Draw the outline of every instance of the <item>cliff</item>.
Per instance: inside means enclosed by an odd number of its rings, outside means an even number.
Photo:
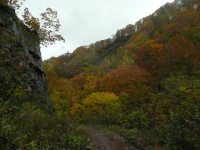
[[[35,31],[31,31],[28,27],[24,25],[22,21],[17,17],[14,10],[0,3],[0,51],[1,49],[0,71],[1,91],[2,98],[5,99],[9,97],[5,95],[6,90],[3,91],[3,83],[7,78],[10,73],[12,80],[11,82],[20,85],[24,88],[31,93],[37,93],[37,95],[44,98],[46,102],[42,103],[47,103],[53,113],[53,103],[50,98],[45,77],[45,73],[43,68],[43,64],[40,51],[40,43],[38,35]],[[12,89],[13,89],[17,86],[13,86]]]

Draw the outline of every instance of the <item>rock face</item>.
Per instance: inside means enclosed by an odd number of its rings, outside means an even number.
[[[35,31],[31,31],[28,27],[24,25],[22,21],[19,20],[15,13],[15,11],[8,7],[0,3],[0,50],[4,51],[8,51],[9,55],[8,59],[10,59],[11,60],[6,63],[6,67],[11,67],[16,70],[13,70],[24,80],[20,81],[24,87],[31,92],[37,92],[40,96],[45,97],[50,108],[52,112],[53,110],[53,103],[50,98],[45,77],[45,73],[43,67],[43,63],[41,58],[40,47],[40,42],[38,36],[38,35]],[[0,70],[0,71],[2,75],[5,69],[5,66],[1,65]],[[18,68],[20,69],[15,69]]]

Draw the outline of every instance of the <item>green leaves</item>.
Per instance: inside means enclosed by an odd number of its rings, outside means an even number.
[[[172,75],[166,79],[163,83],[164,88],[162,93],[157,94],[152,98],[155,98],[154,104],[156,108],[156,113],[155,117],[157,125],[156,126],[158,135],[158,139],[162,142],[165,142],[169,149],[175,149],[173,148],[184,149],[198,149],[195,144],[199,143],[198,134],[196,134],[199,130],[199,124],[200,118],[197,117],[199,113],[200,104],[199,98],[199,94],[197,95],[200,91],[200,85],[199,76],[188,76],[180,74],[176,76]]]

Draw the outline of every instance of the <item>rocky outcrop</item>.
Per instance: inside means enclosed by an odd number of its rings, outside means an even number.
[[[23,86],[24,87],[31,92],[35,92],[46,99],[51,111],[53,111],[53,104],[50,98],[45,77],[45,73],[43,67],[43,63],[41,58],[40,47],[40,42],[38,36],[38,34],[34,31],[32,31],[26,26],[23,23],[16,15],[14,10],[0,3],[0,49],[3,51],[9,51],[9,58],[8,56],[9,62],[7,59],[6,65],[0,67],[1,74],[4,74],[5,68],[12,67],[13,69],[23,80],[21,81]]]

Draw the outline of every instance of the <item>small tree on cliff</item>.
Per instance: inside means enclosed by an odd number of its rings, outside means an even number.
[[[24,10],[24,14],[22,15],[24,19],[24,23],[32,30],[37,31],[35,32],[39,33],[39,37],[42,45],[47,47],[48,45],[52,45],[57,41],[61,41],[65,42],[65,39],[60,35],[56,33],[59,31],[61,24],[60,26],[59,20],[57,16],[57,11],[52,10],[51,8],[47,8],[46,11],[47,12],[41,13],[41,19],[36,18],[29,12],[28,8],[25,8]]]
[[[60,25],[58,16],[57,15],[57,11],[52,10],[51,8],[47,8],[45,12],[43,13],[41,13],[41,17],[40,19],[36,18],[30,13],[28,8],[25,8],[24,11],[23,15],[22,15],[25,26],[26,25],[33,31],[37,32],[39,35],[40,41],[43,46],[46,46],[55,44],[56,41],[61,41],[65,42],[65,40],[61,35],[57,34],[59,31],[61,25]],[[24,3],[22,2],[26,0],[0,0],[0,3],[3,3],[15,9],[15,10],[20,8],[20,6]]]

